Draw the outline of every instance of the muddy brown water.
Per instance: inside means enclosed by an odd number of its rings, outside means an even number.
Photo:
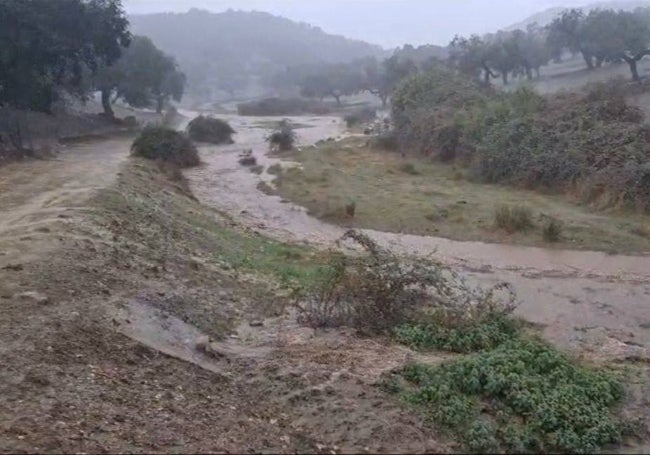
[[[549,249],[477,242],[461,242],[441,238],[390,233],[365,230],[375,240],[399,254],[433,256],[448,264],[462,269],[469,280],[479,285],[489,285],[504,281],[512,284],[521,302],[517,313],[528,321],[545,326],[545,336],[565,346],[574,348],[611,349],[613,339],[621,349],[613,354],[628,355],[627,347],[650,347],[650,256],[611,255],[607,253]],[[267,156],[268,145],[264,138],[269,134],[268,123],[276,119],[253,117],[226,116],[237,132],[235,144],[226,146],[202,146],[200,150],[205,166],[187,172],[193,192],[200,201],[230,215],[241,223],[279,240],[329,247],[345,232],[343,228],[323,222],[309,215],[305,209],[275,196],[268,195],[256,189],[260,181],[271,183],[274,177],[265,172],[259,176],[237,163],[242,150],[252,149],[258,163],[266,168],[278,162],[285,166],[297,165]],[[303,126],[297,130],[299,146],[312,145],[318,141],[346,136],[342,120],[335,117],[294,117],[289,120]]]

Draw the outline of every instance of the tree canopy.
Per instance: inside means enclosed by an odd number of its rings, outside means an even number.
[[[49,112],[63,89],[74,91],[82,86],[84,72],[94,73],[101,67],[113,64],[120,56],[123,48],[129,44],[131,38],[120,0],[2,0],[0,7],[0,103],[6,103],[15,107]]]
[[[166,55],[155,46],[149,38],[135,35],[129,47],[123,50],[122,57],[112,65],[105,66],[98,73],[96,79],[96,87],[101,91],[103,107],[106,115],[113,116],[111,102],[120,98],[133,107],[149,107],[155,105],[158,112],[162,110],[164,103],[171,98],[180,101],[184,92],[185,80],[184,74],[180,72],[174,59]]]

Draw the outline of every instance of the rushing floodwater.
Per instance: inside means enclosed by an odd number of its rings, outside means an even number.
[[[571,346],[587,341],[619,339],[645,345],[650,344],[650,257],[613,255],[597,252],[573,251],[473,242],[460,242],[441,238],[378,232],[365,230],[376,241],[398,253],[414,255],[434,255],[443,262],[462,268],[470,281],[486,285],[504,281],[513,284],[522,302],[517,312],[529,321],[546,325],[546,335],[555,340]],[[265,139],[269,132],[265,125],[276,119],[232,116],[225,116],[237,132],[234,146],[202,146],[201,153],[206,166],[187,172],[194,193],[199,200],[272,237],[287,241],[329,246],[344,233],[344,229],[318,220],[308,215],[305,209],[274,196],[267,195],[257,189],[260,180],[270,182],[274,177],[267,174],[257,175],[237,163],[242,150],[252,149],[258,163],[266,168],[280,160],[265,156],[268,149]],[[297,130],[299,146],[306,146],[327,138],[339,138],[345,134],[342,120],[334,117],[296,117],[289,120],[306,126]]]

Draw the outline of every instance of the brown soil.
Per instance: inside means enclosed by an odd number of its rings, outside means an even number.
[[[58,160],[13,164],[0,169],[2,219],[0,223],[0,378],[0,447],[3,452],[398,452],[446,451],[452,447],[441,444],[413,412],[405,409],[376,385],[383,373],[406,362],[414,353],[378,340],[365,340],[340,331],[318,333],[295,326],[293,317],[283,311],[281,292],[260,277],[241,275],[216,258],[213,232],[234,228],[231,221],[200,205],[190,196],[182,179],[174,182],[153,164],[126,159],[129,138],[76,144]],[[197,340],[210,335],[216,342],[197,350]]]

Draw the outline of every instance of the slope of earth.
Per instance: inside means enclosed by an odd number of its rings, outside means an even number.
[[[316,332],[297,326],[285,310],[288,299],[275,284],[283,275],[299,280],[319,256],[303,247],[286,246],[238,228],[232,221],[200,205],[190,194],[183,179],[140,160],[126,160],[130,138],[115,138],[74,144],[58,161],[34,161],[0,168],[2,223],[0,233],[0,412],[0,446],[3,452],[337,452],[416,452],[448,450],[412,411],[404,409],[375,385],[383,373],[403,364],[417,354],[379,340],[364,340],[344,331]]]

